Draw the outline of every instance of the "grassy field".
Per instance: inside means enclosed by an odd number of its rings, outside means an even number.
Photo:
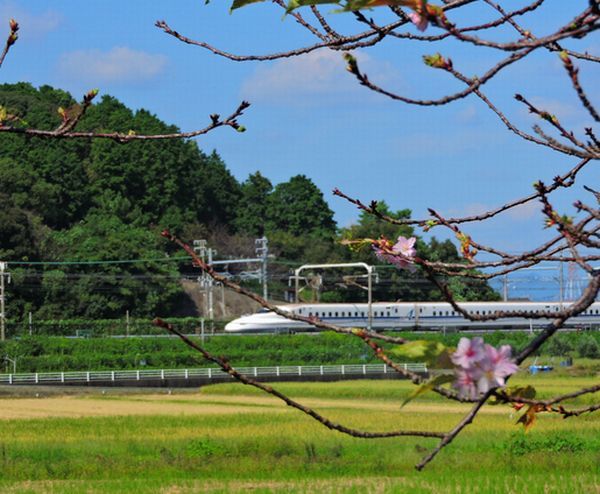
[[[89,493],[293,492],[374,492],[449,493],[528,492],[600,493],[600,415],[565,420],[552,416],[541,416],[535,428],[526,435],[515,423],[516,418],[508,407],[486,407],[476,421],[421,474],[412,467],[437,440],[406,438],[371,440],[354,439],[328,430],[309,418],[248,387],[232,384],[204,387],[200,392],[135,394],[110,391],[67,396],[0,398],[0,493],[48,492],[57,493]],[[405,381],[347,381],[332,384],[281,383],[277,386],[335,420],[366,429],[427,428],[441,431],[452,427],[469,407],[443,402],[431,394],[400,409],[398,403],[410,388]],[[534,382],[542,394],[564,392],[597,382],[597,377],[522,376],[520,382]],[[591,403],[590,395],[577,403]]]

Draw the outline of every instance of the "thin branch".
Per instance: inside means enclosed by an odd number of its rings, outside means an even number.
[[[600,273],[596,273],[592,278],[581,297],[575,302],[562,312],[562,314],[553,321],[522,350],[515,359],[516,364],[520,364],[528,357],[536,351],[554,334],[561,328],[566,320],[571,317],[582,312],[594,302],[600,288]]]
[[[11,47],[14,45],[18,38],[18,33],[19,27],[18,23],[14,19],[10,19],[9,23],[10,31],[5,43],[4,49],[0,55],[0,67],[1,67]]]
[[[245,375],[240,373],[223,358],[215,356],[210,353],[203,347],[198,344],[179,331],[171,324],[164,321],[157,317],[153,322],[156,326],[160,327],[179,337],[188,346],[203,355],[205,359],[214,363],[231,376],[244,384],[255,387],[283,401],[287,405],[300,411],[306,414],[328,428],[354,437],[367,439],[374,438],[386,438],[407,436],[439,438],[444,437],[443,433],[427,431],[407,430],[401,430],[385,432],[369,432],[350,428],[334,422],[320,414],[313,409],[301,404],[270,386],[256,381]]]
[[[350,197],[335,187],[333,194],[342,198],[353,204],[359,209],[373,215],[382,220],[389,223],[399,225],[413,225],[426,226],[430,219],[398,219],[385,215],[378,211],[377,206],[377,201],[372,201],[368,206],[359,199]],[[451,224],[458,224],[472,222],[481,221],[491,218],[511,209],[528,203],[540,197],[540,193],[536,192],[532,194],[507,203],[494,209],[480,214],[462,217],[455,217],[447,218],[446,221]],[[559,188],[566,188],[572,186],[577,175],[592,159],[588,157],[583,159],[574,167],[562,176],[556,177],[549,189],[553,191]]]
[[[149,135],[137,134],[132,131],[130,133],[110,132],[109,133],[66,131],[61,127],[55,130],[45,130],[7,126],[0,126],[0,132],[24,135],[32,137],[49,138],[61,138],[66,139],[73,138],[96,139],[108,139],[113,140],[119,143],[127,143],[133,141],[146,141],[172,139],[191,138],[206,134],[211,131],[220,127],[227,126],[243,133],[245,129],[236,121],[250,105],[247,101],[243,101],[231,115],[223,119],[219,115],[215,114],[211,115],[211,123],[207,126],[196,131]],[[79,119],[77,117],[75,124]]]
[[[600,116],[594,106],[590,101],[580,83],[579,78],[579,69],[574,66],[567,53],[561,53],[561,58],[563,62],[563,65],[571,80],[573,86],[581,102],[584,107],[596,122],[600,122]]]
[[[415,468],[420,471],[445,447],[450,444],[465,427],[472,423],[475,417],[487,400],[491,395],[494,390],[490,390],[482,396],[469,412],[450,432],[445,435],[437,446],[417,464]]]
[[[589,387],[583,388],[579,390],[561,395],[545,400],[538,400],[521,397],[517,395],[508,395],[504,390],[497,390],[494,394],[495,396],[504,401],[512,403],[521,403],[539,405],[545,405],[549,406],[582,396],[588,394],[592,394],[600,391],[600,383]]]
[[[303,322],[322,330],[330,331],[350,335],[354,335],[354,329],[339,326],[325,322],[315,317],[304,317],[281,309],[251,291],[244,288],[218,273],[207,263],[200,258],[189,245],[170,233],[168,230],[164,230],[161,235],[180,247],[188,253],[192,259],[192,264],[201,269],[218,282],[240,294],[245,296],[255,301],[263,307],[287,319]],[[402,344],[407,341],[402,338],[389,336],[371,331],[365,331],[370,338],[396,344]]]

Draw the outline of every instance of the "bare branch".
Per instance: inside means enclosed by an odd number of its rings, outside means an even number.
[[[451,443],[464,428],[472,423],[475,417],[492,393],[494,390],[490,390],[481,397],[471,410],[449,433],[445,434],[443,438],[440,442],[437,447],[432,450],[429,454],[424,457],[420,463],[416,465],[416,469],[420,471],[445,447]]]
[[[172,234],[168,230],[162,231],[162,236],[166,238],[180,247],[188,253],[192,259],[192,264],[201,269],[218,282],[240,294],[244,295],[260,304],[263,307],[287,319],[304,322],[322,330],[330,331],[350,335],[354,335],[355,331],[351,328],[342,327],[325,322],[315,317],[306,317],[282,310],[256,294],[240,286],[218,273],[208,264],[199,257],[190,246]],[[370,338],[397,344],[403,344],[406,340],[402,338],[388,336],[367,330],[366,334]]]
[[[245,375],[240,373],[234,368],[225,359],[213,355],[201,346],[176,329],[173,325],[164,321],[157,317],[153,322],[157,326],[165,329],[171,333],[177,336],[188,346],[203,355],[205,359],[216,364],[225,372],[244,384],[255,387],[281,400],[289,406],[303,412],[328,428],[358,438],[385,438],[406,436],[439,438],[444,437],[443,433],[427,431],[403,430],[384,432],[369,432],[350,428],[334,422],[320,414],[313,409],[301,404],[270,386],[254,380]]]
[[[61,126],[55,130],[44,130],[4,125],[0,127],[0,133],[10,133],[24,135],[33,137],[73,139],[77,138],[90,139],[108,139],[113,140],[119,143],[126,143],[134,141],[145,141],[190,138],[206,134],[211,131],[219,127],[227,126],[243,133],[245,129],[236,121],[250,105],[248,102],[243,101],[231,115],[223,119],[217,114],[211,115],[211,123],[207,126],[201,129],[195,131],[163,134],[149,134],[151,135],[137,134],[132,131],[130,133],[110,132],[106,133],[102,132],[82,132],[70,130],[78,123],[82,113],[77,116],[74,120],[68,120],[65,127]]]

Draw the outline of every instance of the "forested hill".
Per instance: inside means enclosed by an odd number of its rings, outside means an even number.
[[[178,280],[181,265],[162,261],[171,248],[158,236],[161,229],[168,228],[188,239],[209,237],[222,254],[246,254],[241,247],[253,249],[253,238],[264,235],[269,237],[271,249],[280,259],[298,263],[312,261],[345,260],[359,256],[339,247],[335,241],[338,235],[359,234],[379,228],[368,218],[362,216],[354,231],[338,232],[332,213],[321,192],[309,178],[299,175],[275,186],[258,172],[251,174],[245,182],[239,183],[216,152],[204,153],[194,141],[170,140],[120,144],[107,140],[44,139],[3,133],[0,137],[0,260],[12,262],[153,259],[157,261],[131,264],[38,266],[12,264],[11,314],[20,315],[32,310],[39,317],[75,316],[106,317],[122,314],[128,308],[140,316],[170,312],[177,306],[181,291]],[[44,129],[55,129],[62,121],[57,109],[71,107],[77,103],[67,92],[46,86],[37,89],[26,83],[0,86],[0,104],[7,113],[18,116],[29,125]],[[113,97],[105,96],[91,107],[78,125],[79,130],[161,133],[178,131],[145,110],[132,111]],[[449,242],[432,254],[455,257],[457,252]]]

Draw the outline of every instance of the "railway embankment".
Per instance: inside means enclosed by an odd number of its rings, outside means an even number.
[[[26,373],[137,370],[207,368],[212,366],[175,338],[164,337],[94,338],[71,338],[44,336],[32,336],[0,342],[0,357],[5,356],[0,372],[13,373]],[[381,363],[369,349],[358,338],[330,333],[315,334],[214,336],[205,338],[204,344],[210,352],[227,357],[232,364],[238,367],[253,367],[323,365],[360,365]],[[600,332],[565,332],[556,336],[542,350],[543,358],[555,360],[557,364],[566,357],[600,359]],[[509,344],[517,349],[527,344],[532,335],[527,332],[515,332],[507,333],[495,332],[481,335],[487,342],[495,346]],[[400,333],[404,337],[410,339],[436,338],[448,346],[455,346],[464,334],[426,334]]]

